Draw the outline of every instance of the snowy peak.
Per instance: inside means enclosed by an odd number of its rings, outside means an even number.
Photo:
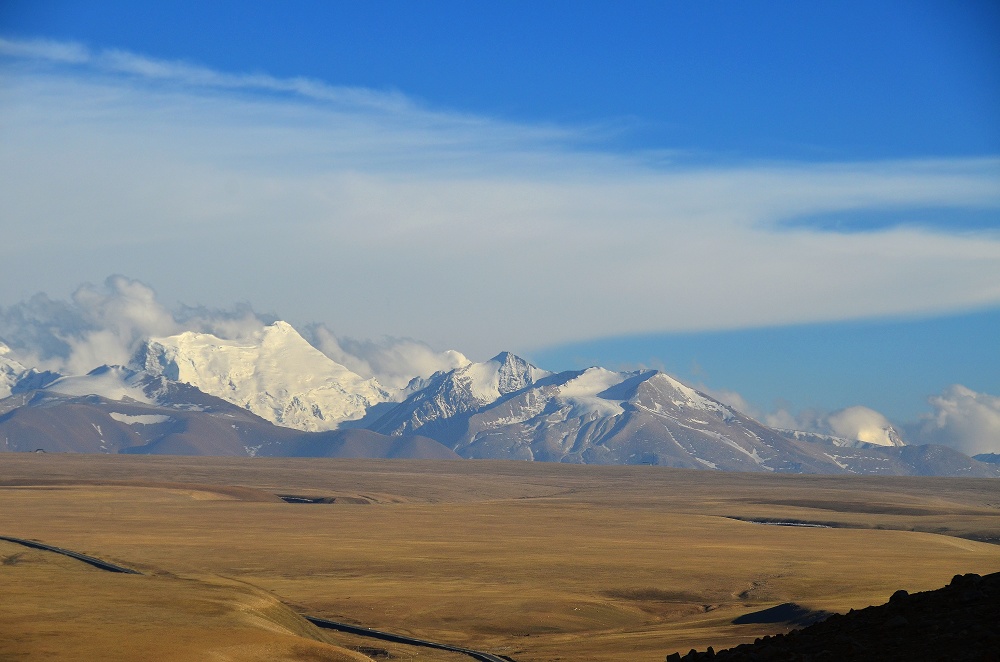
[[[659,371],[654,371],[638,386],[634,399],[636,403],[645,406],[658,413],[669,413],[673,415],[709,414],[726,421],[737,415],[731,408]]]
[[[902,438],[892,426],[890,425],[875,429],[861,430],[857,436],[857,440],[867,443],[881,446],[898,447],[906,445]]]
[[[62,376],[49,371],[40,371],[35,368],[29,368],[13,358],[11,348],[0,341],[0,400],[13,394],[41,388]]]
[[[598,367],[554,374],[541,371],[514,355],[503,353],[491,360],[439,375],[434,382],[376,421],[373,429],[388,434],[418,433],[437,439],[466,457],[612,463],[672,463],[678,466],[698,466],[697,456],[710,455],[705,465],[754,470],[774,470],[764,460],[776,453],[762,439],[771,436],[762,426],[707,396],[658,371],[617,372]]]
[[[525,360],[505,350],[485,363],[472,363],[455,371],[456,378],[468,384],[469,392],[485,405],[503,396],[520,390],[532,384],[541,378],[551,374],[533,366]]]
[[[564,380],[555,395],[555,400],[578,404],[586,401],[598,409],[619,410],[624,403],[658,414],[680,417],[710,413],[723,420],[728,420],[736,414],[733,410],[708,396],[687,386],[666,374],[655,370],[628,372],[615,372],[599,367],[593,367]]]
[[[131,366],[168,379],[189,384],[205,392],[238,405],[278,425],[304,430],[332,430],[344,421],[361,418],[371,405],[389,400],[390,396],[375,379],[366,379],[335,362],[311,345],[290,325],[284,322],[277,322],[240,339],[223,339],[210,334],[187,332],[175,336],[149,340],[133,357]]]
[[[892,446],[899,447],[907,445],[906,443],[895,429],[890,425],[886,430],[886,438],[890,441]]]
[[[384,434],[404,434],[415,431],[428,425],[446,428],[441,437],[450,441],[456,433],[455,423],[463,416],[489,405],[508,395],[527,388],[551,373],[537,368],[523,359],[509,352],[502,352],[487,362],[471,363],[447,372],[438,373],[427,380],[421,389],[414,392],[394,409],[374,422],[371,428]]]
[[[26,367],[9,356],[10,352],[10,348],[5,344],[0,341],[0,398],[4,398],[10,396],[14,387],[28,371]]]
[[[450,426],[440,421],[420,432],[451,446],[463,457],[622,464],[669,464],[673,466],[759,471],[784,470],[797,462],[800,467],[813,460],[810,456],[786,460],[776,446],[788,443],[773,432],[711,398],[658,371],[617,372],[595,367],[580,371],[569,371],[549,376],[463,416],[451,419],[458,422]],[[816,464],[833,464],[828,458]]]

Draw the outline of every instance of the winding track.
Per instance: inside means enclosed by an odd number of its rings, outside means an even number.
[[[471,649],[414,638],[335,621],[303,615],[307,620],[320,627],[392,642],[462,653],[482,662],[512,662],[510,658],[502,657]]]
[[[512,658],[498,656],[472,649],[434,642],[372,629],[310,616],[302,614],[304,618],[319,627],[340,631],[390,642],[461,653],[481,662],[513,662]],[[98,558],[35,541],[0,535],[0,540],[22,545],[31,548],[57,553],[76,559],[105,571],[139,575],[143,574],[136,570],[108,562]]]
[[[76,559],[105,571],[120,573],[141,575],[141,573],[133,569],[118,565],[93,557],[69,550],[34,541],[5,536],[0,536],[0,540],[14,543],[33,548],[60,554]]]

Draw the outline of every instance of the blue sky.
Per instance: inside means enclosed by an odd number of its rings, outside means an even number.
[[[630,336],[577,343],[541,350],[532,357],[543,365],[589,366],[596,363],[623,368],[653,367],[665,370],[691,384],[731,390],[752,398],[755,405],[764,410],[831,410],[866,404],[901,422],[916,419],[927,407],[925,397],[957,381],[973,390],[996,393],[1000,362],[997,338],[1000,327],[1000,310],[991,310],[923,319],[883,319],[725,331]]]
[[[6,35],[80,41],[95,47],[119,48],[159,59],[187,61],[230,72],[263,72],[278,77],[306,76],[337,85],[399,91],[432,106],[520,121],[599,125],[614,135],[594,146],[692,151],[708,158],[802,158],[827,160],[996,154],[1000,148],[1000,45],[1000,9],[995,2],[885,1],[812,3],[792,2],[339,2],[165,2],[6,0],[0,9],[0,25]]]
[[[155,287],[162,301],[223,307],[242,300],[298,324],[324,322],[337,333],[356,338],[411,337],[483,359],[504,348],[524,352],[547,368],[658,365],[693,383],[742,396],[758,412],[869,406],[902,423],[927,410],[926,399],[955,384],[1000,395],[1000,5],[994,2],[282,2],[6,2],[0,4],[0,177],[6,240],[0,248],[0,307],[43,291],[63,299],[79,285],[120,272]]]

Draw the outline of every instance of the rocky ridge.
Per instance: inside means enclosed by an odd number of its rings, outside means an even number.
[[[872,660],[910,662],[949,660],[975,662],[997,662],[1000,655],[1000,572],[984,576],[974,574],[956,575],[950,584],[940,589],[912,594],[902,590],[894,593],[886,604],[829,616],[825,620],[784,635],[766,636],[751,643],[716,652],[711,648],[702,652],[693,650],[684,655],[678,652],[666,656],[666,662],[691,662],[711,660],[721,662],[821,662],[826,661],[867,662]]]

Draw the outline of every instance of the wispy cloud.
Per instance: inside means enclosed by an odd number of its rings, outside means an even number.
[[[194,87],[232,89],[262,92],[290,93],[307,99],[396,111],[413,109],[412,102],[401,93],[379,92],[361,88],[331,86],[308,78],[283,79],[265,74],[227,74],[189,63],[159,60],[118,49],[94,51],[79,43],[44,40],[13,40],[0,38],[0,54],[15,58],[60,64],[89,65],[93,70],[117,74],[126,74],[148,79],[172,82]]]
[[[92,57],[90,52],[84,45],[77,43],[38,39],[32,40],[11,40],[0,37],[0,55],[17,58],[46,61],[57,63],[85,63],[91,61]]]
[[[469,360],[459,352],[452,350],[436,351],[426,344],[417,340],[384,337],[378,340],[361,340],[346,338],[338,338],[326,326],[318,325],[306,330],[305,334],[315,346],[331,359],[366,377],[376,377],[382,385],[391,388],[402,389],[415,377],[428,377],[439,371],[448,371],[468,364]]]
[[[842,163],[687,163],[682,159],[605,150],[587,128],[521,124],[429,108],[398,93],[337,87],[318,81],[219,72],[189,63],[165,62],[121,51],[95,51],[73,44],[1,40],[0,175],[6,236],[0,247],[0,300],[15,300],[39,289],[58,292],[82,280],[98,280],[110,272],[128,273],[155,284],[169,298],[219,305],[247,299],[298,322],[322,321],[348,337],[407,336],[484,358],[498,351],[615,334],[750,326],[951,310],[1000,304],[1000,235],[989,224],[953,233],[943,221],[930,227],[896,224],[866,232],[835,232],[805,224],[789,227],[789,219],[932,208],[936,214],[1000,208],[1000,158]]]

